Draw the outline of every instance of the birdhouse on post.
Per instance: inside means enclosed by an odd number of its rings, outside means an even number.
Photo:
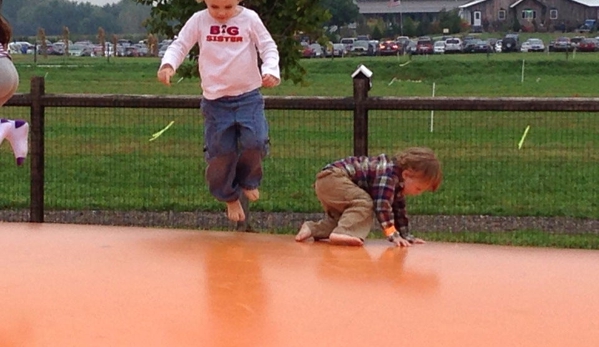
[[[363,65],[359,65],[357,69],[352,73],[352,77],[354,80],[354,87],[356,83],[356,80],[366,80],[368,83],[368,91],[371,87],[371,78],[373,74],[373,72],[365,66]]]
[[[354,107],[354,156],[368,156],[368,110],[364,103],[368,98],[368,92],[372,86],[371,79],[373,72],[363,65],[359,65],[357,69],[351,75],[353,80],[355,109]]]

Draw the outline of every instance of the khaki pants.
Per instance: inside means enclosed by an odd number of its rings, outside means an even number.
[[[316,181],[314,185],[316,194],[325,212],[325,218],[317,222],[307,222],[307,225],[311,231],[315,240],[328,238],[331,233],[335,233],[344,234],[357,237],[363,240],[368,236],[373,224],[373,201],[369,194],[352,182],[343,170],[336,168],[320,171],[316,176]]]
[[[0,107],[10,99],[16,91],[18,87],[19,83],[19,77],[17,71],[14,66],[12,62],[9,58],[0,58]]]

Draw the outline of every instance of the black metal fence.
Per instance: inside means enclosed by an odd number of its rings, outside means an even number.
[[[599,195],[596,184],[599,173],[599,98],[530,98],[368,97],[370,81],[364,74],[357,74],[354,78],[354,97],[264,97],[272,136],[271,156],[266,160],[262,199],[252,209],[269,212],[319,212],[319,207],[311,188],[314,173],[327,162],[349,155],[362,155],[392,152],[407,146],[424,145],[434,148],[444,163],[445,181],[442,191],[431,196],[423,196],[410,202],[412,214],[565,217],[599,221]],[[47,211],[108,210],[169,212],[215,211],[223,208],[207,194],[202,178],[202,127],[198,96],[110,95],[46,95],[43,77],[33,77],[30,94],[16,94],[2,111],[3,118],[27,118],[31,125],[28,185],[9,173],[0,173],[4,181],[14,182],[1,203],[4,210],[29,208],[28,221],[43,222]],[[149,144],[149,135],[173,120],[182,125]],[[532,129],[528,139],[522,133],[527,127]],[[22,198],[26,187],[29,191],[29,199]]]

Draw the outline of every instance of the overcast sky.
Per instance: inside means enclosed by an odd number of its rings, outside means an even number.
[[[119,2],[119,0],[70,0],[73,1],[81,3],[85,3],[88,2],[94,5],[97,5],[102,6],[106,4],[110,4]]]

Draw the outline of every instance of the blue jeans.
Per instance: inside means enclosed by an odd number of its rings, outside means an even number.
[[[208,164],[206,171],[206,178],[210,192],[214,197],[221,201],[230,202],[239,199],[242,189],[254,189],[259,187],[263,175],[262,160],[267,155],[269,143],[268,132],[268,124],[264,112],[264,99],[258,89],[238,96],[224,97],[214,100],[201,99],[201,108],[205,123],[204,137],[205,141],[205,157]]]

